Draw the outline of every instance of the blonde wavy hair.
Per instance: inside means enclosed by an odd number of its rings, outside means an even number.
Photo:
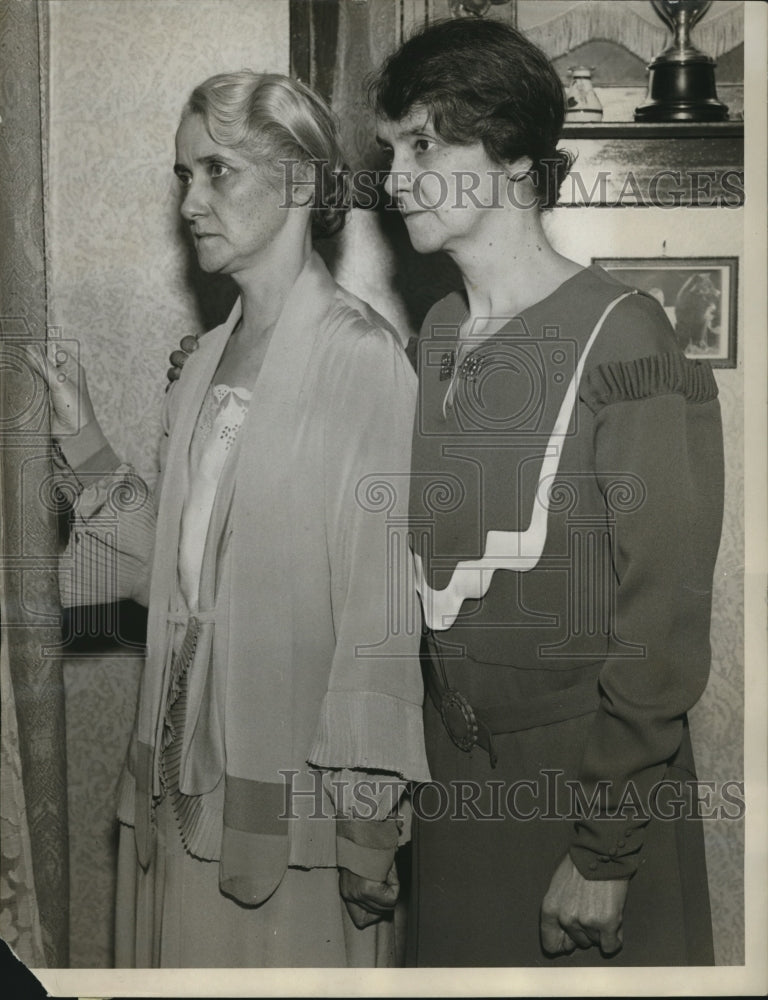
[[[312,237],[331,236],[342,228],[350,203],[349,173],[341,150],[336,119],[325,103],[306,85],[283,75],[242,71],[212,76],[194,89],[182,113],[182,120],[193,114],[200,115],[213,142],[243,152],[257,162],[262,162],[277,178],[287,178],[286,162],[310,167],[313,172]]]

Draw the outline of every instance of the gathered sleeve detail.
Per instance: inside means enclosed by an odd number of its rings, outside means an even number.
[[[380,692],[347,689],[328,691],[323,702],[318,728],[310,755],[310,763],[326,767],[342,766],[383,772],[412,780],[429,780],[423,750],[422,703],[417,692],[402,691],[402,696]]]
[[[588,798],[607,788],[606,809],[577,822],[569,854],[583,876],[597,880],[632,876],[640,863],[645,826],[654,820],[654,801],[668,767],[682,749],[687,711],[695,704],[707,684],[711,655],[709,636],[714,566],[719,544],[723,509],[723,441],[717,387],[708,365],[672,353],[598,366],[589,373],[581,397],[594,413],[593,438],[594,473],[603,496],[610,525],[615,609],[610,649],[599,676],[600,703],[584,750],[579,781]],[[620,500],[613,491],[617,476],[630,476],[631,488]]]
[[[707,362],[687,358],[679,352],[671,352],[632,360],[600,364],[585,375],[580,392],[581,400],[595,413],[603,407],[619,402],[636,401],[667,394],[679,394],[689,403],[706,403],[716,398],[718,394],[717,385],[711,368]]]

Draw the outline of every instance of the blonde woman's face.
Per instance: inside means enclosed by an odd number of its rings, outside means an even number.
[[[285,198],[263,168],[235,149],[219,145],[210,137],[201,116],[192,113],[183,120],[176,134],[176,160],[174,168],[182,191],[181,214],[190,226],[200,266],[206,272],[233,274],[255,268],[272,245],[287,222],[288,210]]]

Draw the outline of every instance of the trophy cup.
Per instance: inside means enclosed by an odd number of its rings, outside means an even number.
[[[655,12],[674,33],[673,43],[649,64],[649,88],[647,100],[635,110],[634,119],[641,122],[701,122],[725,121],[728,116],[728,108],[717,99],[715,84],[715,61],[690,43],[690,31],[710,8],[712,0],[650,0]]]

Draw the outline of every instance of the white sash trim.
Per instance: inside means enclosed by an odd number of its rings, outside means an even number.
[[[561,404],[555,424],[547,445],[534,497],[533,509],[529,527],[524,531],[487,531],[484,554],[480,559],[460,561],[456,564],[450,581],[444,590],[435,590],[427,584],[420,554],[414,553],[416,588],[422,600],[425,622],[430,629],[440,631],[450,628],[454,623],[465,600],[482,598],[488,593],[495,570],[530,571],[538,564],[546,543],[551,484],[557,474],[564,441],[571,420],[584,367],[590,351],[607,317],[617,304],[635,292],[630,290],[609,303],[598,320],[586,344]]]

